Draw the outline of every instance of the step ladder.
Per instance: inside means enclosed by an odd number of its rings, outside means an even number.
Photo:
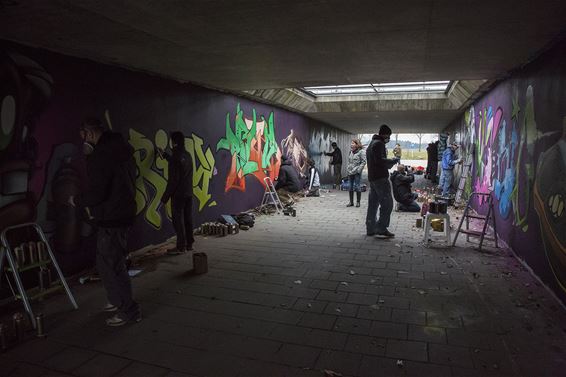
[[[467,160],[465,164],[463,166],[459,181],[459,182],[455,196],[454,204],[455,206],[459,206],[462,202],[462,198],[465,188],[467,180],[468,179],[471,167],[471,161]]]
[[[34,313],[30,303],[33,299],[40,298],[62,287],[58,285],[51,288],[40,291],[30,297],[27,290],[25,288],[20,274],[24,272],[36,269],[45,269],[52,265],[55,270],[60,283],[65,290],[73,308],[78,310],[78,306],[72,293],[55,258],[47,239],[40,226],[35,223],[27,223],[5,228],[0,235],[1,246],[0,251],[0,282],[2,276],[5,275],[13,295],[16,300],[21,300],[28,315],[33,328],[36,329],[37,325]],[[39,251],[35,260],[29,260],[33,263],[19,263],[14,253],[14,249],[10,243],[8,234],[16,230],[24,231],[27,227],[35,232],[45,248],[47,254],[45,259],[41,259]],[[17,293],[14,289],[9,279],[10,272],[16,285]],[[8,265],[4,266],[4,259],[7,259]]]
[[[278,214],[280,214],[283,212],[284,208],[280,200],[274,185],[270,177],[265,177],[264,180],[265,190],[264,194],[259,210],[262,211],[264,207],[273,204],[275,207]]]
[[[495,247],[498,248],[498,239],[496,225],[492,192],[490,191],[489,193],[473,192],[468,200],[467,204],[461,219],[451,246],[455,246],[458,237],[460,233],[466,234],[467,241],[469,241],[470,237],[480,237],[479,248],[481,252],[484,240],[495,240]],[[487,202],[488,210],[486,215],[473,214],[472,203],[475,198],[479,199],[487,197]],[[470,219],[478,219],[483,221],[482,231],[471,230],[469,227]],[[492,222],[493,232],[493,237],[487,235],[488,225],[490,221]],[[466,228],[462,229],[465,220],[466,224]]]

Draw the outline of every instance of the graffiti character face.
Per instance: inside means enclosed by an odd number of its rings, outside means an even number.
[[[566,291],[566,231],[566,212],[565,208],[566,188],[566,116],[564,122],[564,134],[561,140],[541,155],[538,165],[534,188],[535,209],[539,217],[541,231],[546,255],[556,278],[562,289]]]

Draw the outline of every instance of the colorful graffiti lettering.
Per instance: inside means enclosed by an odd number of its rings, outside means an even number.
[[[134,155],[138,169],[136,181],[136,194],[137,214],[144,212],[144,219],[155,228],[160,229],[162,224],[162,217],[160,211],[160,200],[165,190],[168,176],[168,165],[166,160],[156,156],[156,148],[165,149],[169,144],[168,134],[163,130],[158,130],[154,137],[154,142],[136,130],[129,129],[129,142],[135,150]],[[199,212],[206,206],[212,206],[216,205],[209,193],[209,187],[214,171],[215,160],[210,147],[203,149],[203,139],[194,134],[189,138],[184,139],[186,147],[193,160],[193,194],[199,202]],[[166,206],[166,216],[171,219],[170,201]],[[148,189],[147,184],[151,189],[151,193]]]
[[[217,151],[223,149],[229,151],[232,156],[232,163],[226,180],[225,193],[234,188],[241,191],[246,191],[246,176],[253,175],[263,186],[265,177],[270,177],[273,181],[278,174],[281,161],[281,152],[277,145],[275,138],[274,113],[270,113],[267,120],[263,117],[258,121],[255,109],[252,109],[252,119],[245,118],[239,103],[234,118],[234,130],[230,122],[230,112],[226,116],[226,136],[217,142]]]
[[[286,138],[281,141],[281,148],[286,157],[291,160],[293,165],[299,172],[299,173],[304,175],[307,169],[307,164],[308,154],[301,140],[295,133],[292,128],[290,134]]]

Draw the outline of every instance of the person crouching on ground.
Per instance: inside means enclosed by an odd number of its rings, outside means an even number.
[[[300,191],[301,185],[298,172],[292,164],[292,161],[282,154],[281,159],[281,164],[277,181],[275,187],[280,200],[284,206],[291,205],[295,202],[294,201],[292,194]]]
[[[408,173],[405,165],[399,164],[396,171],[392,172],[390,179],[393,186],[393,195],[395,199],[399,204],[399,211],[410,212],[419,212],[421,207],[414,201],[418,198],[418,194],[411,192],[411,185],[415,180],[414,174]]]
[[[391,214],[393,207],[393,201],[391,191],[391,186],[389,180],[389,169],[398,163],[398,159],[388,159],[386,145],[390,141],[391,129],[385,124],[379,128],[379,134],[374,135],[371,142],[366,151],[368,168],[368,178],[370,185],[370,191],[368,201],[368,206],[366,220],[366,228],[368,237],[376,235],[389,238],[394,237],[394,234],[388,231],[387,227],[389,226]],[[377,214],[378,208],[380,213],[379,220],[377,220]]]
[[[459,147],[456,143],[452,143],[443,153],[442,158],[442,174],[441,174],[439,187],[441,188],[442,192],[441,196],[445,197],[449,195],[453,177],[454,166],[462,162],[463,161],[455,156],[455,152]]]
[[[320,197],[320,178],[319,174],[318,169],[316,169],[314,160],[308,159],[307,163],[309,168],[307,176],[305,183],[305,196],[310,197]]]
[[[349,203],[346,207],[350,207],[354,206],[354,190],[356,193],[356,207],[360,207],[361,195],[361,176],[366,163],[366,154],[359,139],[353,139],[351,143],[351,150],[348,157],[347,173],[349,178]]]
[[[164,205],[171,200],[173,226],[175,230],[177,237],[176,247],[167,251],[167,253],[173,255],[185,253],[187,251],[192,251],[194,242],[193,231],[192,205],[193,185],[193,163],[191,155],[186,151],[185,144],[185,138],[182,132],[171,132],[172,155],[170,155],[158,148],[158,152],[160,156],[168,161],[168,172],[169,174],[166,188],[160,202]]]

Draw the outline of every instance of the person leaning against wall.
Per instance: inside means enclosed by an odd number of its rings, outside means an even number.
[[[192,251],[194,242],[193,231],[192,201],[193,191],[193,163],[191,155],[186,151],[185,144],[185,138],[182,132],[177,131],[170,134],[172,149],[171,155],[158,148],[158,154],[168,161],[168,179],[166,188],[161,199],[163,206],[171,199],[172,217],[172,221],[177,237],[176,247],[168,250],[167,253],[171,255],[183,254],[187,251]]]
[[[351,207],[354,206],[354,190],[356,193],[356,207],[360,207],[361,195],[361,176],[366,163],[366,154],[359,139],[353,139],[351,143],[351,150],[348,157],[347,173],[349,180],[349,202],[347,207]]]
[[[127,235],[136,215],[135,189],[136,167],[132,148],[119,133],[112,132],[104,128],[98,119],[90,118],[83,122],[80,132],[83,143],[83,152],[87,157],[87,172],[89,183],[84,194],[80,198],[70,197],[68,202],[73,206],[82,208],[91,222],[97,226],[96,266],[107,293],[108,304],[103,308],[103,312],[117,312],[114,316],[106,320],[107,326],[122,326],[129,322],[138,322],[142,320],[140,307],[133,299],[131,280],[126,266],[127,248]]]
[[[335,189],[340,187],[341,183],[342,164],[343,160],[341,151],[336,142],[332,142],[331,147],[332,145],[333,151],[331,152],[323,152],[324,155],[332,157],[330,163],[333,167],[334,181],[333,188]]]

